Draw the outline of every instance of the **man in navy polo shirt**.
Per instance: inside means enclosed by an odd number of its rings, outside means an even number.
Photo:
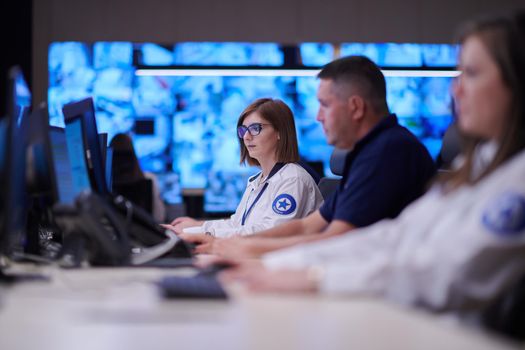
[[[396,217],[404,207],[423,193],[429,180],[435,174],[435,166],[425,147],[406,129],[398,124],[396,116],[390,113],[387,105],[385,79],[379,68],[368,58],[360,56],[351,56],[336,60],[326,65],[318,75],[320,82],[317,95],[320,105],[317,120],[322,124],[328,143],[338,148],[351,150],[346,157],[343,180],[334,194],[327,198],[319,210],[302,219],[294,220],[269,230],[263,231],[248,238],[232,238],[224,240],[184,235],[185,239],[202,244],[198,250],[202,252],[210,252],[232,257],[253,257],[274,250],[309,241],[335,236],[359,227],[367,226],[382,219]]]

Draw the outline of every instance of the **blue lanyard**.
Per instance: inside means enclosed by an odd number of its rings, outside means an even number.
[[[270,183],[266,182],[263,187],[249,208],[245,209],[245,211],[243,215],[241,225],[244,226],[246,219],[251,211],[262,195],[267,188],[269,184]],[[253,193],[253,188],[252,191]]]
[[[269,184],[270,183],[266,182],[254,201],[249,208],[246,208],[242,218],[241,225],[244,226],[246,220],[249,214],[253,208],[267,188]],[[266,181],[267,181],[280,170],[285,164],[280,162],[276,163],[270,172]],[[252,188],[252,192],[254,191]]]

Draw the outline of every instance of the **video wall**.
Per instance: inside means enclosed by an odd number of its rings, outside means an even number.
[[[181,43],[173,45],[160,45],[151,43],[109,42],[86,43],[76,42],[58,42],[49,47],[49,82],[48,99],[51,125],[63,126],[62,106],[66,103],[89,96],[95,99],[98,132],[107,132],[110,140],[117,133],[131,133],[142,168],[159,174],[165,199],[172,204],[180,200],[180,188],[205,188],[205,210],[209,212],[227,212],[235,209],[245,188],[247,177],[259,170],[239,166],[239,147],[235,129],[238,116],[247,105],[259,97],[281,98],[294,110],[298,132],[300,153],[305,160],[324,162],[325,173],[329,174],[328,161],[332,149],[326,142],[321,126],[315,119],[318,107],[316,96],[317,81],[314,76],[242,76],[189,74],[180,76],[156,75],[136,75],[137,68],[183,66],[191,66],[196,73],[199,66],[234,67],[239,70],[242,66],[282,67],[284,62],[283,49],[276,43]],[[451,120],[450,103],[450,77],[415,77],[387,76],[387,96],[391,111],[396,113],[402,123],[421,139],[434,157],[438,154],[443,134]],[[384,44],[344,44],[339,48],[342,54],[365,54],[383,67],[451,67],[455,65],[456,47],[451,45]],[[333,46],[329,44],[307,43],[298,46],[303,66],[319,67],[333,59]]]

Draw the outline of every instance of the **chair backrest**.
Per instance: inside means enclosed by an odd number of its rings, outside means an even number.
[[[323,164],[321,161],[317,162],[311,162],[301,159],[300,159],[298,163],[300,166],[308,172],[318,186],[322,176],[319,174],[324,174],[323,168]]]
[[[151,179],[145,178],[130,182],[113,182],[113,193],[121,195],[136,205],[142,208],[151,214],[152,214],[153,210],[153,183]]]
[[[482,320],[484,325],[491,330],[499,333],[516,340],[523,341],[525,340],[525,275],[520,281],[511,288],[505,292],[492,304],[484,311]]]
[[[343,174],[346,157],[349,151],[340,149],[334,148],[330,158],[330,168],[333,174],[340,176],[344,175]],[[320,181],[318,185],[320,191],[324,199],[325,199],[329,196],[336,190],[339,185],[341,179],[337,178],[323,177]]]
[[[112,165],[113,181],[118,182],[124,182],[120,179],[128,179],[129,182],[130,176],[134,176],[131,180],[135,180],[135,172],[136,163],[135,156],[133,152],[125,151],[117,151],[113,150],[112,161]]]
[[[323,197],[323,199],[325,199],[331,195],[337,188],[339,186],[340,180],[340,179],[331,178],[327,177],[323,177],[320,181],[318,185],[320,191]]]
[[[344,168],[346,157],[349,151],[336,148],[334,148],[330,158],[330,168],[332,172],[336,175],[341,176],[343,175]]]
[[[456,122],[452,122],[447,129],[444,135],[442,140],[442,144],[440,152],[436,161],[438,169],[443,170],[449,170],[455,157],[461,153],[462,144],[461,139],[458,128]]]

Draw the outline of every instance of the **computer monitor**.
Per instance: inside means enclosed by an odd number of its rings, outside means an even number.
[[[112,173],[113,167],[112,168],[113,158],[113,148],[111,147],[107,147],[106,151],[106,155],[105,170],[106,183],[108,187],[108,191],[111,193],[112,191],[112,187],[113,177]]]
[[[82,125],[82,119],[79,117],[69,119],[66,121],[65,136],[65,140],[67,147],[67,152],[70,164],[70,168],[72,176],[72,189],[66,200],[71,203],[71,197],[75,198],[79,194],[84,191],[92,191],[92,182],[89,174]],[[60,136],[56,134],[59,131],[55,131],[55,138],[55,142],[59,143],[63,142]]]
[[[58,186],[63,181],[72,181],[71,170],[67,173],[57,164],[64,159],[55,157],[53,143],[51,139],[47,107],[44,102],[30,114],[28,125],[27,160],[27,192],[29,200],[26,236],[24,251],[31,254],[40,255],[50,258],[55,258],[61,248],[55,244],[64,240],[61,230],[57,227],[52,208],[55,204],[63,201],[66,195],[74,195],[70,193],[65,193],[63,188]],[[65,153],[66,167],[69,167],[69,160],[65,141],[59,152]],[[74,197],[68,203],[73,204]]]
[[[101,152],[101,156],[103,168],[102,172],[103,171],[108,192],[111,193],[111,179],[108,179],[108,154],[109,150],[108,143],[108,133],[99,133],[98,135],[100,148]]]
[[[53,165],[52,150],[49,134],[49,117],[46,104],[45,103],[34,109],[29,117],[27,154],[29,159],[28,164],[28,192],[34,198],[41,199],[41,203],[46,206],[50,206],[58,200],[58,193],[55,180],[56,178]]]
[[[26,156],[27,122],[29,111],[30,97],[29,90],[19,67],[13,67],[8,73],[8,80],[7,117],[2,120],[0,125],[2,146],[0,150],[1,180],[4,189],[1,193],[0,204],[0,255],[9,256],[15,252],[23,250],[27,220],[26,181]]]
[[[106,133],[99,133],[98,135],[100,148],[102,161],[102,163],[105,167],[106,161],[106,157],[108,141],[108,134]]]
[[[55,176],[58,195],[57,199],[60,204],[72,205],[77,197],[82,191],[91,190],[87,168],[84,161],[82,165],[84,154],[82,147],[76,146],[76,140],[81,140],[81,135],[75,135],[78,129],[74,127],[67,135],[63,128],[55,127],[50,127],[49,133],[53,158],[53,167]],[[70,157],[80,161],[71,162]],[[68,143],[72,145],[70,150]],[[72,163],[76,164],[74,169]]]
[[[72,143],[78,142],[78,145],[72,144],[72,147],[83,146],[84,150],[84,157],[88,172],[92,190],[103,195],[108,194],[108,188],[105,177],[103,159],[95,117],[95,112],[92,98],[88,98],[77,102],[70,103],[64,106],[63,110],[66,126],[66,133],[68,140],[68,148],[70,139]],[[79,135],[78,139],[74,140],[69,137],[69,133],[74,133]],[[80,163],[78,159],[70,157],[70,161]],[[81,164],[71,164],[74,166]],[[76,147],[73,151],[77,151]],[[76,168],[80,171],[82,169]]]

